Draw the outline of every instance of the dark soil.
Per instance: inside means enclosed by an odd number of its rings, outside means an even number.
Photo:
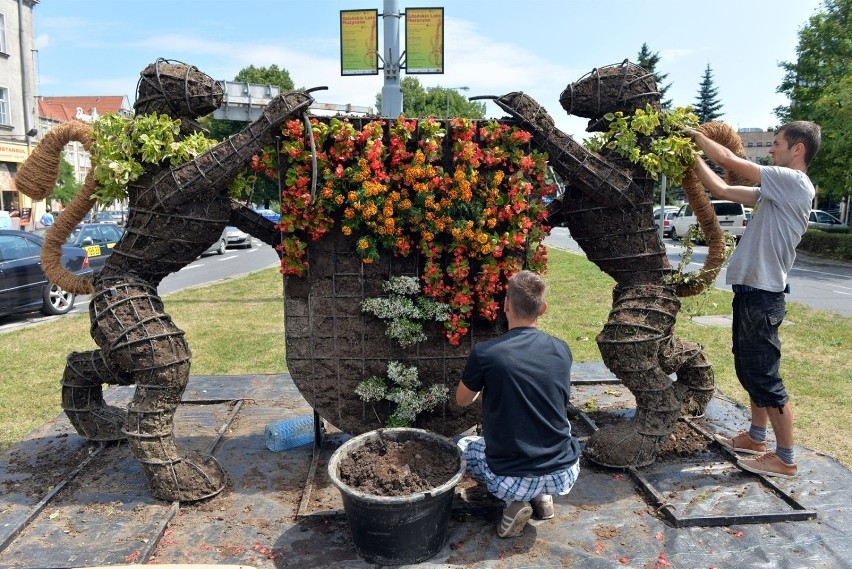
[[[702,453],[707,450],[710,441],[705,437],[693,429],[686,422],[678,421],[673,432],[660,446],[657,456],[657,460],[661,462],[672,461]]]
[[[399,442],[371,440],[340,461],[339,477],[342,482],[364,493],[380,496],[403,496],[429,490],[441,486],[453,477],[459,470],[458,457],[427,441],[413,440]]]

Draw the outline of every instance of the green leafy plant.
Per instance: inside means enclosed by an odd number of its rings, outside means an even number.
[[[386,321],[386,335],[395,340],[402,346],[406,347],[427,339],[422,327],[425,321],[443,322],[448,320],[450,313],[450,306],[425,296],[419,295],[421,289],[417,278],[409,276],[396,276],[383,283],[383,288],[390,296],[370,298],[362,301],[362,310]]]
[[[706,238],[698,225],[692,225],[681,238],[681,244],[682,248],[681,259],[676,269],[665,278],[666,282],[675,285],[682,285],[703,284],[702,296],[706,299],[709,295],[716,277],[717,272],[691,271],[685,270],[690,265],[694,242],[703,242]],[[724,231],[725,245],[721,267],[727,263],[736,245],[736,239],[730,232]]]
[[[404,427],[413,425],[417,415],[431,410],[448,399],[449,390],[445,384],[434,384],[427,389],[423,389],[416,366],[408,366],[396,361],[389,361],[387,368],[387,378],[374,376],[358,384],[354,392],[364,401],[370,403],[378,402],[385,399],[396,404],[395,409],[386,422],[386,427]]]
[[[605,114],[604,119],[609,122],[609,129],[604,133],[597,133],[586,142],[586,146],[592,151],[599,152],[606,148],[635,164],[639,164],[654,180],[661,175],[666,175],[672,184],[679,184],[694,162],[694,152],[700,150],[691,139],[683,133],[685,128],[694,128],[698,126],[697,118],[688,107],[679,107],[672,110],[656,111],[650,104],[644,109],[638,109],[631,115],[626,115],[621,111]]]
[[[198,131],[179,139],[181,120],[154,113],[127,117],[110,112],[94,122],[94,139],[91,150],[94,167],[93,175],[99,186],[94,195],[98,202],[103,204],[127,199],[127,185],[137,179],[145,172],[145,164],[161,164],[165,162],[170,166],[180,165],[191,160],[216,145],[217,141],[208,138]],[[230,186],[232,194],[239,194],[248,184],[246,177],[241,174]]]

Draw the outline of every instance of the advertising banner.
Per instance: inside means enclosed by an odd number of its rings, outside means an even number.
[[[444,74],[444,57],[443,8],[407,8],[405,12],[405,66],[407,74]]]
[[[341,76],[362,75],[378,75],[378,13],[376,9],[371,10],[341,10],[340,15],[341,61]]]

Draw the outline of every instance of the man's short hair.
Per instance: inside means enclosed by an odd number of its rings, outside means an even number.
[[[513,309],[522,317],[531,318],[537,318],[540,314],[545,302],[546,284],[540,275],[534,272],[525,270],[521,270],[509,279],[508,283],[507,294],[512,304]]]
[[[809,165],[819,149],[821,141],[821,129],[819,125],[810,121],[793,121],[780,127],[776,130],[776,134],[783,133],[784,137],[788,144],[788,148],[792,148],[796,144],[803,143],[805,147],[805,154],[804,159],[806,166]]]

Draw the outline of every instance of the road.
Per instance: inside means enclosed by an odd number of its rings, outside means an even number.
[[[842,315],[852,317],[852,263],[834,262],[799,253],[788,278],[791,289],[788,300],[824,310],[836,312]],[[544,242],[548,245],[571,251],[581,253],[579,246],[571,237],[567,228],[555,228]],[[679,242],[664,238],[668,257],[672,266],[677,267],[681,260],[682,247]],[[707,246],[694,246],[689,271],[699,269],[706,260]],[[731,287],[725,284],[726,269],[722,268],[716,282],[716,287],[731,291]]]
[[[788,300],[852,317],[852,263],[834,263],[799,254],[790,275],[791,293]],[[204,285],[278,265],[278,258],[273,248],[253,239],[253,247],[249,249],[229,249],[223,256],[213,255],[200,258],[182,270],[165,278],[159,288],[159,294],[164,295],[185,289]],[[49,317],[36,313],[0,317],[0,332],[38,323],[48,322],[61,316]],[[545,241],[548,245],[580,253],[580,249],[566,228],[555,228],[549,238]],[[681,245],[677,242],[666,238],[665,243],[670,263],[675,267],[680,263]],[[706,246],[695,246],[689,270],[697,270],[704,262],[707,250]],[[72,313],[87,312],[89,297],[85,295],[77,297]],[[725,270],[723,267],[716,282],[717,287],[730,290],[730,286],[725,284]]]
[[[253,246],[249,249],[228,249],[224,255],[211,255],[200,258],[180,271],[165,278],[158,288],[160,296],[181,290],[205,285],[228,278],[232,278],[262,269],[277,266],[280,260],[273,248],[253,238]],[[0,317],[0,332],[7,331],[29,325],[47,322],[63,316],[45,316],[40,313],[39,312]],[[74,307],[68,314],[82,313],[87,312],[90,296],[81,295],[76,298]]]

